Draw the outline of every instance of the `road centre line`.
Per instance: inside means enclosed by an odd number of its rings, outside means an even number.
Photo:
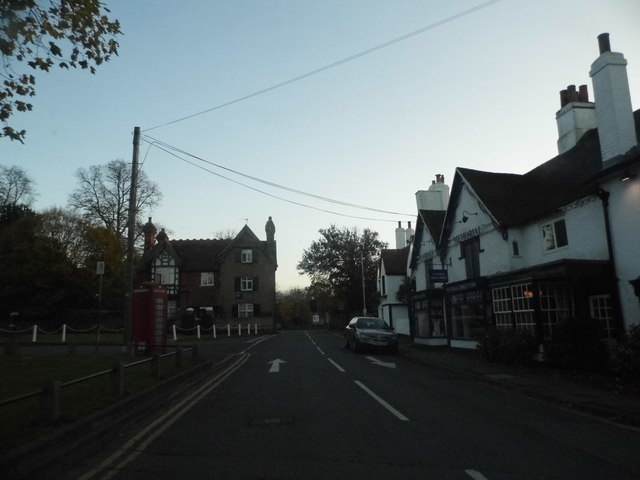
[[[88,480],[94,478],[99,478],[103,480],[108,480],[118,473],[129,463],[134,460],[159,436],[204,397],[216,388],[244,364],[251,355],[242,353],[236,361],[186,398],[170,409],[144,429],[134,436],[99,465],[83,475],[77,480]],[[98,477],[102,472],[104,475]],[[120,458],[128,454],[125,458]]]
[[[475,470],[470,469],[466,469],[465,471],[469,476],[475,480],[489,480],[484,475],[479,472]]]
[[[327,360],[335,366],[339,371],[343,373],[347,371],[339,365],[334,361],[331,358],[327,357]]]
[[[325,352],[324,351],[319,348],[321,347],[316,347],[319,352],[323,355],[325,355]]]
[[[402,421],[409,421],[409,418],[405,416],[376,394],[363,384],[362,382],[355,380],[354,382],[360,387],[368,394],[379,403],[395,416]]]

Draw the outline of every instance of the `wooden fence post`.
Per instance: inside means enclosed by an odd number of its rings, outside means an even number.
[[[119,362],[114,365],[112,373],[112,391],[120,397],[122,397],[124,393],[124,368],[122,362]]]
[[[60,418],[60,403],[61,381],[54,380],[44,387],[41,397],[41,409],[42,419],[45,424],[53,424]]]
[[[177,369],[181,369],[182,368],[183,360],[183,348],[179,347],[176,352],[176,356],[175,365]]]
[[[153,373],[156,377],[157,378],[161,378],[161,357],[158,353],[153,355],[152,365]]]

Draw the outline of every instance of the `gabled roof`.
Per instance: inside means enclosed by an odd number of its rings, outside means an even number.
[[[419,210],[419,215],[422,219],[427,229],[436,242],[440,237],[446,212],[443,210]]]
[[[217,270],[219,263],[217,259],[218,255],[224,250],[231,241],[227,239],[223,240],[200,239],[176,240],[163,239],[144,254],[140,263],[140,268],[143,269],[155,258],[160,255],[165,251],[171,255],[182,269],[186,271],[210,271]]]
[[[401,249],[381,249],[381,261],[384,265],[385,273],[388,275],[397,275],[406,276],[407,266],[407,260],[410,247],[407,246]]]
[[[597,129],[592,129],[585,133],[573,148],[553,158],[524,174],[496,173],[457,167],[449,210],[455,209],[462,185],[467,184],[497,225],[503,227],[522,225],[549,214],[561,207],[597,192],[597,186],[588,181],[603,170]],[[634,113],[636,128],[640,137],[640,110]],[[447,219],[448,224],[453,220]]]
[[[226,257],[236,248],[240,245],[246,245],[247,240],[251,243],[258,245],[261,249],[269,258],[275,262],[275,259],[269,249],[265,247],[266,242],[261,241],[250,228],[248,225],[245,225],[232,241],[228,244],[224,250],[219,253],[218,258],[219,262],[223,262]]]

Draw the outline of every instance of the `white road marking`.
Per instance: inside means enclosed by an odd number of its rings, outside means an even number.
[[[321,347],[316,347],[319,352],[323,355],[325,355],[324,351],[319,348]]]
[[[263,337],[251,344],[240,353],[243,354],[245,353],[252,348],[265,341],[269,339],[274,337],[274,335],[269,335]]]
[[[489,480],[483,474],[475,470],[470,469],[466,469],[465,471],[469,476],[475,480]]]
[[[359,381],[353,381],[379,403],[395,416],[402,421],[409,421],[409,418],[405,416],[376,394],[363,384]]]
[[[335,366],[340,372],[344,373],[346,370],[344,369],[330,358],[327,357],[327,360]]]
[[[372,356],[371,356],[364,357],[368,359],[372,362],[373,365],[396,369],[396,365],[395,362],[384,362]]]
[[[271,364],[269,371],[269,373],[278,373],[280,370],[280,364],[284,363],[288,363],[285,361],[280,359],[276,359],[266,363]]]

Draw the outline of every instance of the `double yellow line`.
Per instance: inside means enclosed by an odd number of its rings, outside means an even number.
[[[233,363],[165,413],[148,426],[133,437],[100,464],[81,476],[78,480],[91,480],[95,479],[108,480],[118,473],[128,464],[134,460],[159,436],[168,428],[178,420],[197,403],[217,387],[244,364],[251,355],[244,352]]]

